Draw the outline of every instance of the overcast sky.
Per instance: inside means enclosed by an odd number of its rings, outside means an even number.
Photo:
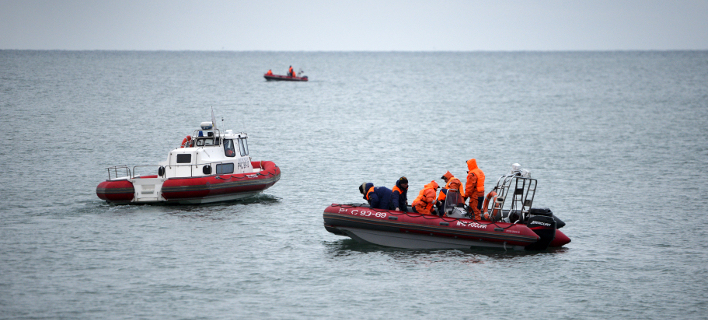
[[[303,51],[481,51],[558,50],[708,50],[708,0],[507,1],[493,0],[480,1],[414,0],[395,1],[377,0],[276,0],[232,1],[68,0],[0,0],[0,49],[127,50],[223,50],[248,51],[252,50]]]

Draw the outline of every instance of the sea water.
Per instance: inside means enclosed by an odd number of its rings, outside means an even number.
[[[411,319],[549,318],[698,319],[708,315],[708,52],[208,52],[0,51],[0,122],[4,138],[0,156],[0,318],[159,319]],[[486,191],[517,162],[539,181],[533,207],[547,207],[568,224],[561,230],[573,240],[565,248],[533,253],[498,250],[452,250],[412,251],[361,244],[325,231],[321,212],[332,203],[363,203],[357,187],[364,181],[391,188],[401,175],[409,178],[409,203],[424,185],[449,171],[464,181],[469,158],[475,158],[486,175]],[[107,166],[157,164],[203,121],[210,121],[213,107],[217,128],[248,132],[252,160],[272,160],[282,169],[281,181],[257,197],[245,201],[199,206],[112,206],[98,199],[94,188],[108,177]],[[310,82],[266,82],[262,75],[269,69],[283,75],[289,65],[308,74]]]

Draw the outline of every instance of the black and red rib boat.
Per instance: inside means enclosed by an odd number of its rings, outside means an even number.
[[[558,229],[566,225],[547,208],[531,208],[536,187],[536,181],[518,171],[501,177],[491,194],[490,208],[483,208],[488,218],[484,220],[474,220],[465,207],[459,194],[454,190],[448,190],[446,200],[439,215],[433,215],[371,208],[365,204],[332,204],[324,210],[323,217],[326,230],[337,235],[349,236],[359,242],[408,249],[471,249],[477,247],[488,247],[523,250],[544,250],[548,248],[561,247],[572,241]]]

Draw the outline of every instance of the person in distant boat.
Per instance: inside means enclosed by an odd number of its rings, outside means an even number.
[[[290,66],[288,72],[288,74],[287,75],[291,77],[295,77],[295,72],[294,74],[293,68],[294,67]]]
[[[359,187],[360,193],[363,193],[363,198],[368,202],[371,208],[390,210],[394,208],[391,202],[392,190],[385,187],[374,187],[373,183],[364,183]]]
[[[395,209],[393,210],[407,212],[407,208],[408,204],[407,199],[408,181],[406,177],[402,177],[397,180],[395,185],[392,190],[392,202]]]
[[[445,201],[447,194],[448,190],[455,190],[459,192],[462,197],[464,197],[464,190],[462,187],[461,181],[457,178],[452,175],[448,170],[441,178],[446,182],[446,185],[441,189],[437,199],[438,212],[442,212],[441,209]]]
[[[413,208],[413,212],[424,214],[433,215],[437,214],[434,208],[434,204],[436,201],[436,196],[439,185],[433,180],[422,189],[412,204]]]
[[[472,210],[475,220],[481,220],[481,205],[484,200],[484,188],[485,176],[481,169],[478,168],[476,159],[471,159],[466,162],[468,167],[468,171],[467,180],[465,186],[464,193],[469,199],[469,205]]]
[[[267,75],[272,76],[273,75],[272,70],[269,69],[266,74]]]

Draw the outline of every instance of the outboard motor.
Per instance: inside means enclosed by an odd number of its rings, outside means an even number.
[[[557,223],[553,216],[552,212],[548,209],[531,209],[529,212],[529,216],[526,225],[537,234],[541,238],[535,243],[525,247],[526,250],[544,250],[549,246],[550,242],[554,240],[557,227]]]
[[[556,225],[557,229],[560,229],[566,225],[564,221],[563,221],[552,213],[552,211],[548,208],[531,208],[529,212],[530,216],[537,215],[539,215],[552,216],[555,221],[556,221]]]

